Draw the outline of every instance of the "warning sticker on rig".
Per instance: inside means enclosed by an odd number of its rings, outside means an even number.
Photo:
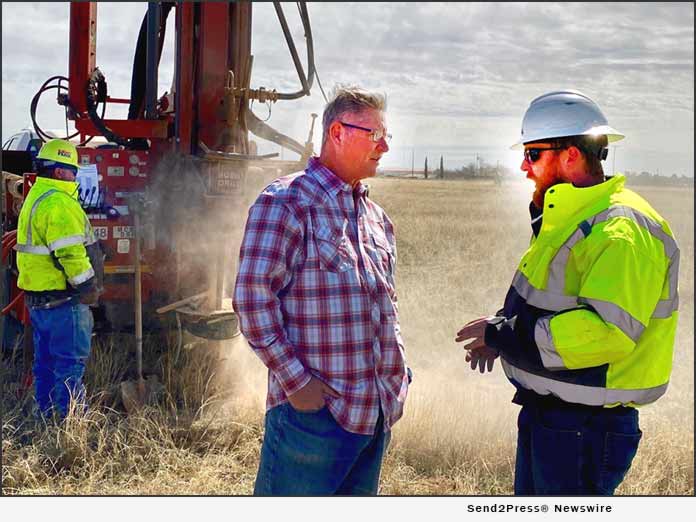
[[[131,239],[134,237],[133,226],[113,226],[113,237],[116,239]]]
[[[125,254],[129,253],[130,249],[130,240],[128,239],[119,239],[117,242],[117,252],[120,254]]]

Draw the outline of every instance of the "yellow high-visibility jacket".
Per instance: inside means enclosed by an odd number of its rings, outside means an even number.
[[[41,177],[37,177],[24,202],[20,212],[17,231],[17,263],[19,271],[18,287],[31,292],[39,292],[68,289],[83,288],[94,278],[95,274],[85,247],[96,242],[92,227],[77,199],[78,183]]]
[[[619,405],[637,406],[652,402],[665,393],[670,378],[678,313],[678,289],[679,249],[668,224],[642,197],[624,187],[625,177],[617,175],[598,185],[582,188],[563,183],[552,187],[545,194],[541,229],[522,258],[505,301],[505,306],[486,328],[486,343],[500,350],[505,374],[517,387],[544,395],[553,395],[567,402],[609,407]]]

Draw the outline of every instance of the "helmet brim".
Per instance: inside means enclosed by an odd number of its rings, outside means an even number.
[[[608,143],[619,141],[625,138],[624,134],[607,125],[603,125],[599,126],[593,127],[579,134],[572,134],[553,136],[554,137],[546,136],[531,137],[526,139],[521,138],[509,148],[512,150],[519,150],[523,148],[525,144],[546,139],[550,140],[578,135],[590,135],[599,136],[603,135],[607,137]]]
[[[35,161],[36,161],[38,167],[45,169],[52,168],[61,168],[73,171],[76,176],[80,167],[67,163],[60,162],[37,157]]]

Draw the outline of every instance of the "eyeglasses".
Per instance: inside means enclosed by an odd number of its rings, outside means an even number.
[[[568,147],[550,147],[548,148],[528,148],[524,150],[524,157],[527,162],[531,164],[539,160],[542,152],[550,150],[562,150]]]
[[[339,121],[343,125],[347,127],[362,130],[370,133],[369,138],[373,141],[378,143],[383,137],[388,144],[391,140],[393,135],[386,133],[384,129],[373,129],[360,126]]]

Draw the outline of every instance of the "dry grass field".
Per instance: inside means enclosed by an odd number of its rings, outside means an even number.
[[[497,363],[492,375],[470,371],[460,346],[453,342],[457,329],[470,319],[499,309],[517,263],[530,237],[527,209],[531,186],[527,183],[508,183],[496,188],[489,181],[452,181],[378,178],[370,181],[371,196],[387,210],[397,229],[398,258],[397,279],[403,333],[414,378],[403,419],[396,425],[382,475],[381,493],[389,495],[511,495],[512,491],[517,406],[509,402],[514,392]],[[5,361],[2,366],[2,494],[139,495],[145,494],[248,495],[252,491],[262,435],[265,370],[241,338],[215,348],[188,338],[180,351],[173,340],[156,358],[152,344],[146,344],[146,366],[158,373],[166,388],[158,405],[130,417],[122,413],[115,387],[132,365],[132,338],[114,336],[95,345],[86,376],[91,405],[88,415],[71,417],[64,425],[37,426],[30,420],[29,401],[15,398],[17,369]],[[617,495],[693,495],[694,487],[693,201],[693,189],[637,187],[671,223],[681,248],[681,316],[677,337],[673,377],[668,393],[657,403],[641,409],[643,439],[632,468]]]

